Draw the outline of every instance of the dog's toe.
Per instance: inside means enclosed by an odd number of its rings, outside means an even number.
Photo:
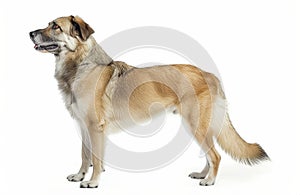
[[[204,179],[200,181],[199,185],[204,186],[209,186],[214,185],[215,180],[211,179]]]
[[[68,181],[73,182],[78,182],[83,180],[84,178],[84,174],[83,173],[80,173],[76,174],[72,174],[67,177]]]
[[[195,172],[194,172],[190,174],[189,173],[189,177],[193,179],[203,179],[207,176],[201,173]]]
[[[98,188],[98,182],[96,181],[83,181],[85,182],[81,182],[80,187],[81,188]]]

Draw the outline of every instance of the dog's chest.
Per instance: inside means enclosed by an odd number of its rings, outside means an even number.
[[[67,108],[69,107],[72,115],[78,118],[89,118],[89,120],[93,120],[98,117],[100,117],[99,113],[102,112],[103,107],[103,99],[105,88],[111,77],[112,72],[113,72],[111,68],[105,68],[101,66],[96,66],[96,67],[79,70],[71,86],[70,94],[67,95],[65,100]],[[101,117],[105,117],[102,114]]]
[[[88,89],[88,87],[81,84],[78,87],[78,82],[76,82],[67,90],[61,90],[62,96],[66,107],[72,117],[78,118],[82,118],[88,111],[89,106],[92,101],[92,96],[93,92],[92,91]]]
[[[87,78],[83,77],[83,78],[76,79],[73,83],[71,87],[71,92],[68,98],[70,99],[66,102],[70,102],[70,108],[73,115],[77,118],[85,118],[91,110],[93,110],[94,95],[94,91],[95,87],[93,83],[90,79],[91,78]]]
[[[93,91],[94,87],[93,82],[94,84],[93,78],[90,77],[91,70],[88,68],[84,69],[86,70],[77,70],[76,74],[72,75],[71,76],[70,74],[71,78],[64,76],[67,74],[58,72],[55,76],[57,78],[58,82],[58,86],[60,90],[67,109],[70,113],[72,117],[79,118],[83,118],[86,113],[87,113],[91,103],[93,102],[92,100],[94,92]]]
[[[57,81],[59,81],[60,90],[61,90],[66,107],[72,116],[76,119],[85,120],[96,121],[100,118],[106,117],[105,116],[104,108],[108,108],[103,104],[108,104],[109,100],[104,102],[104,98],[107,86],[111,79],[114,70],[112,67],[96,66],[87,66],[85,67],[79,67],[79,68],[74,78],[70,84],[61,79]]]

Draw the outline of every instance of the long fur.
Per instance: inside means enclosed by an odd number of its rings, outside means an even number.
[[[213,136],[221,146],[233,159],[251,165],[270,158],[259,144],[250,144],[240,137],[234,128],[228,116],[226,105],[226,99],[218,78],[211,74],[191,65],[183,64],[164,65],[144,68],[139,68],[128,65],[124,62],[113,61],[96,42],[92,35],[95,31],[79,17],[70,16],[59,18],[49,23],[47,28],[31,32],[30,36],[34,43],[37,50],[54,54],[56,59],[56,67],[55,76],[64,99],[67,109],[81,127],[83,140],[90,140],[82,143],[82,165],[78,173],[68,176],[69,181],[82,181],[91,163],[93,164],[93,173],[91,179],[81,183],[81,187],[93,188],[98,186],[99,177],[102,170],[102,157],[104,149],[104,134],[109,124],[116,124],[120,126],[134,125],[138,122],[148,119],[151,115],[149,108],[155,103],[160,103],[160,107],[154,108],[154,113],[158,113],[169,107],[175,107],[188,124],[196,140],[206,153],[207,165],[200,173],[192,173],[189,177],[201,179],[200,185],[213,185],[216,178],[221,157],[214,147]]]

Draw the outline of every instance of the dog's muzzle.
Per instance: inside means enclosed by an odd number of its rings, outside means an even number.
[[[53,52],[58,50],[59,49],[59,45],[56,43],[50,40],[42,40],[44,39],[41,33],[41,30],[34,30],[36,31],[31,31],[29,34],[30,38],[33,42],[35,45],[34,44],[34,49],[38,51],[44,51]]]

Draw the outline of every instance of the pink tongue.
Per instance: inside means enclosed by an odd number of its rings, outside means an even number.
[[[35,50],[38,46],[36,43],[34,46]]]

